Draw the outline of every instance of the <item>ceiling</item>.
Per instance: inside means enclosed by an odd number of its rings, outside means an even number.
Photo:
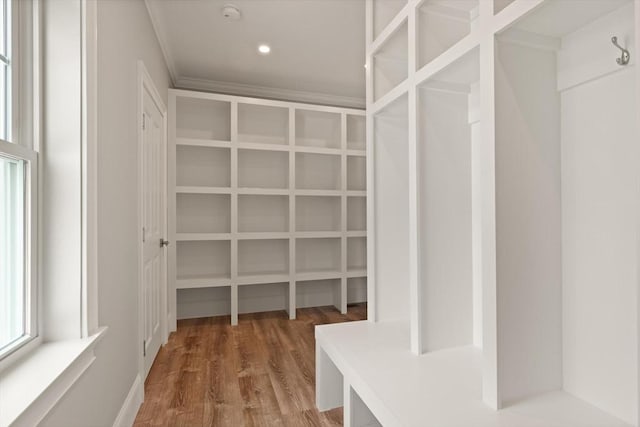
[[[360,0],[146,0],[151,18],[176,87],[252,96],[353,107],[364,107],[365,91],[365,1]],[[226,4],[233,4],[241,10],[242,16],[236,21],[224,18],[221,11]],[[261,56],[256,49],[263,42],[271,47],[271,54]]]

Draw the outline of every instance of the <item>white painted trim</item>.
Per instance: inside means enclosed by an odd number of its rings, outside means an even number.
[[[374,40],[374,41],[367,46],[367,56],[375,56],[382,46],[404,25],[407,20],[410,11],[415,11],[415,5],[413,4],[407,3],[389,23]]]
[[[134,381],[114,422],[113,427],[129,427],[133,425],[139,408],[143,402],[144,392],[143,383],[140,376],[136,375]]]
[[[98,179],[97,175],[98,153],[97,113],[98,109],[97,20],[97,0],[83,0],[82,5],[82,99],[82,233],[82,337],[88,337],[99,328],[98,307]]]
[[[169,94],[178,97],[182,97],[230,102],[245,103],[257,105],[287,108],[293,108],[310,111],[317,111],[339,113],[346,112],[347,114],[365,116],[367,112],[363,109],[313,104],[291,101],[275,100],[259,98],[233,95],[198,91],[194,91],[187,89],[169,89]],[[236,136],[236,140],[232,139],[228,142],[238,143]]]
[[[177,76],[174,85],[178,88],[194,90],[198,90],[244,96],[309,103],[361,109],[365,107],[365,102],[364,98],[350,97],[345,96],[278,88],[236,83],[218,81]]]
[[[87,338],[42,344],[38,349],[0,376],[0,387],[3,391],[3,396],[0,400],[0,426],[10,425],[14,427],[38,425],[64,396],[96,359],[94,349],[106,333],[107,327],[99,329],[93,336]]]
[[[375,197],[375,160],[374,119],[372,108],[374,102],[373,95],[374,84],[373,79],[373,55],[366,52],[366,76],[365,80],[366,88],[366,182],[367,186],[366,195],[366,221],[368,234],[367,243],[367,320],[371,322],[377,321],[376,272],[376,238]],[[365,25],[366,39],[369,44],[374,41],[374,32],[373,25],[374,9],[373,0],[366,0],[365,9],[366,20]]]
[[[465,56],[466,55],[473,50],[479,47],[480,43],[480,33],[476,31],[465,37],[455,44],[445,52],[419,69],[415,74],[415,84],[420,85],[427,80],[431,79],[443,70]]]
[[[636,100],[640,99],[640,67],[635,66],[635,74],[636,72],[635,85],[636,92],[635,94]],[[635,54],[640,53],[640,30],[635,27]],[[640,2],[635,0],[634,4],[635,20],[636,27],[640,21]],[[638,388],[635,391],[636,395],[640,401],[640,368],[636,372]],[[637,130],[637,134],[640,134],[640,109],[636,108],[636,114],[638,119],[636,122]],[[636,356],[637,366],[640,366],[640,338],[637,342],[638,347],[636,351]],[[640,284],[639,282],[636,300],[636,307],[640,309]],[[640,316],[636,315],[636,331],[640,336]],[[640,226],[636,227],[637,241],[637,247],[640,247]],[[638,270],[636,277],[640,278],[640,262],[637,262]],[[638,421],[640,419],[640,405],[638,405],[637,412]]]
[[[491,31],[498,34],[511,27],[528,14],[545,3],[545,0],[531,0],[527,1],[516,1],[510,4],[492,18],[494,19],[489,18],[492,23],[488,24],[493,27],[489,30],[485,28],[484,32]]]
[[[416,64],[418,21],[417,10],[413,8],[409,10],[408,27],[409,72],[408,77],[409,84],[408,91],[408,155],[409,217],[409,316],[410,346],[413,353],[418,355],[423,353],[422,311],[421,254],[420,236],[421,232],[421,215],[420,194],[421,190],[420,169],[421,154],[418,139],[418,90],[414,83]]]
[[[514,6],[515,2],[494,17],[493,12],[493,2],[480,2],[480,84],[483,100],[480,106],[480,157],[482,181],[478,184],[481,189],[480,199],[481,211],[481,245],[482,315],[482,341],[483,345],[482,370],[482,396],[484,404],[495,410],[500,409],[501,401],[498,384],[498,332],[496,276],[497,272],[496,249],[496,201],[495,152],[495,38],[490,27],[505,11]]]
[[[143,246],[142,232],[143,220],[142,197],[143,187],[142,166],[143,140],[142,121],[144,101],[144,92],[147,91],[162,114],[163,122],[163,143],[165,151],[165,160],[167,159],[168,135],[167,137],[168,115],[167,108],[143,62],[139,59],[138,64],[137,103],[136,117],[137,129],[137,196],[138,200],[137,207],[137,230],[138,276],[138,344],[143,343],[144,337],[143,331],[144,327],[143,279]],[[165,310],[165,315],[160,316],[162,344],[166,343],[168,339],[168,324],[171,316],[168,310],[167,298],[168,274],[168,254],[165,254],[165,284],[161,288],[161,305]],[[139,351],[138,356],[138,376],[146,379],[144,356],[143,352]],[[164,235],[168,237],[168,228],[167,195],[165,191],[165,206]],[[164,188],[167,189],[167,168],[165,164],[164,183]]]
[[[379,113],[387,107],[392,104],[398,99],[405,95],[408,91],[410,85],[408,77],[376,101],[371,104],[367,109],[371,112],[372,117]]]
[[[516,28],[510,28],[509,30],[502,33],[497,36],[500,41],[503,42],[536,49],[556,52],[560,50],[562,46],[559,38],[538,34]]]
[[[176,69],[175,62],[173,59],[169,45],[163,35],[164,33],[161,21],[155,10],[152,2],[148,0],[144,0],[151,23],[161,50],[173,85],[175,86],[178,76]]]

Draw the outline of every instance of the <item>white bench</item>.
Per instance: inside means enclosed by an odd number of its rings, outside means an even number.
[[[551,392],[519,402],[499,411],[494,411],[482,402],[481,351],[471,346],[449,349],[418,356],[409,351],[408,326],[402,323],[377,323],[362,321],[320,326],[316,327],[316,406],[322,411],[344,406],[344,427],[380,426],[432,427],[629,427],[625,423],[586,403],[562,391]]]

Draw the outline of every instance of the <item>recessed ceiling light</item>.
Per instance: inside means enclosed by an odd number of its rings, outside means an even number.
[[[241,17],[241,13],[240,9],[236,6],[231,4],[225,4],[222,9],[222,13],[223,17],[229,20],[238,21]]]
[[[264,55],[269,54],[271,50],[270,46],[265,44],[262,44],[258,46],[258,52]]]

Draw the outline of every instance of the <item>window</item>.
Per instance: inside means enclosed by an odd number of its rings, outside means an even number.
[[[11,82],[11,63],[10,59],[11,55],[11,21],[8,16],[11,16],[11,0],[0,0],[0,25],[2,25],[0,32],[0,139],[7,141],[11,139],[10,127],[11,117]]]
[[[26,115],[21,115],[18,106],[28,103],[28,99],[20,99],[22,91],[18,88],[24,87],[26,82],[21,78],[20,69],[25,70],[18,58],[20,53],[28,57],[19,45],[20,10],[13,10],[12,3],[19,8],[19,2],[8,0],[0,0],[0,208],[0,361],[37,336],[36,281],[35,275],[36,233],[36,213],[37,153],[33,150],[34,142],[23,137],[32,133],[26,131],[32,124],[23,119]]]

